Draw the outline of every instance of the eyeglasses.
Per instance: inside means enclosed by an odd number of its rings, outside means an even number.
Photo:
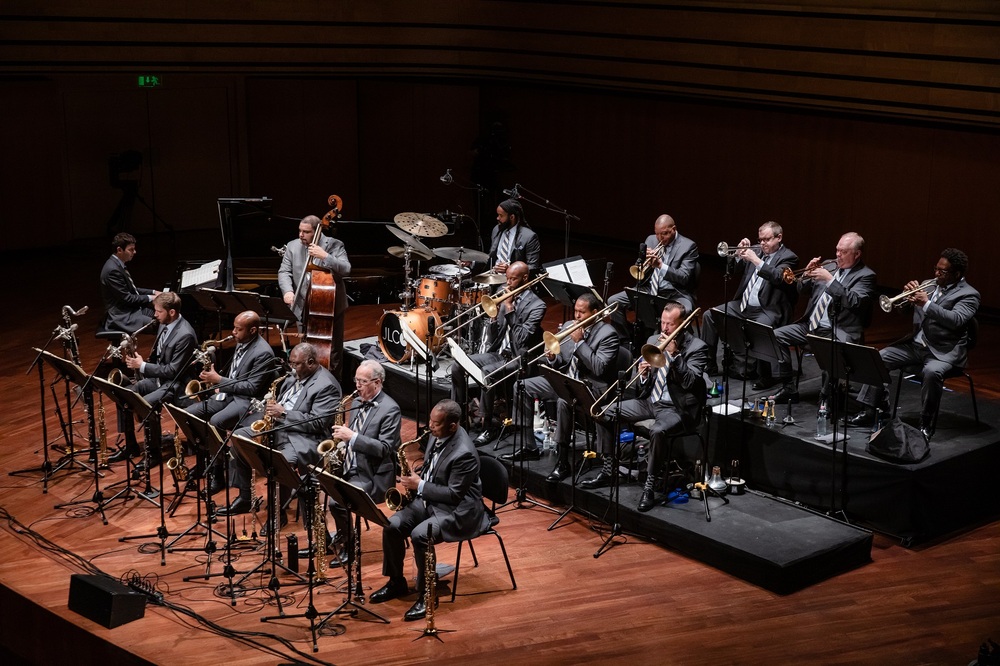
[[[771,237],[761,238],[758,239],[759,243],[767,243],[771,241],[776,237],[774,236],[769,236]]]
[[[934,269],[934,273],[936,274],[940,274],[945,275],[952,274],[954,271],[951,269],[944,269],[936,267]]]
[[[379,380],[375,379],[371,379],[355,378],[354,382],[356,386],[364,386]]]

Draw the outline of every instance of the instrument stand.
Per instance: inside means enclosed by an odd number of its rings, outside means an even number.
[[[271,577],[266,588],[274,593],[280,616],[284,616],[280,592],[281,583],[278,578],[278,568],[299,579],[298,584],[307,582],[301,575],[279,562],[280,552],[277,540],[277,534],[280,523],[280,511],[277,486],[278,482],[291,488],[298,488],[300,484],[299,476],[278,451],[270,447],[234,434],[231,441],[236,453],[258,473],[266,477],[267,498],[269,515],[269,523],[266,538],[265,556],[262,562],[245,574],[234,585],[239,586],[257,571],[262,570],[270,564]],[[264,431],[258,436],[272,438],[271,431]]]
[[[711,511],[708,499],[709,494],[722,500],[724,504],[728,505],[730,503],[729,499],[703,481],[693,483],[691,487],[698,489],[700,493],[699,499],[704,503],[706,522],[711,522]]]
[[[374,523],[384,528],[388,526],[389,520],[363,489],[323,470],[317,476],[320,487],[327,492],[328,496],[346,509],[349,521],[354,513],[354,526],[351,543],[346,545],[353,554],[349,559],[347,589],[347,598],[334,610],[327,614],[317,627],[322,628],[336,615],[345,613],[355,618],[359,616],[358,611],[363,611],[376,620],[389,625],[390,620],[380,615],[364,605],[364,597],[361,574],[361,553],[360,540],[362,516],[369,524]]]
[[[534,506],[559,514],[559,509],[527,496],[527,479],[525,469],[525,458],[524,451],[525,443],[523,439],[525,435],[523,426],[516,426],[512,438],[513,448],[515,455],[519,452],[518,466],[519,476],[514,499],[496,508],[499,509],[511,504],[517,509]],[[524,394],[524,380],[527,373],[527,365],[528,359],[522,354],[519,358],[519,367],[514,394],[515,405],[523,406]]]

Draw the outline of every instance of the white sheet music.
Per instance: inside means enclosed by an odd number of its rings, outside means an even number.
[[[221,265],[221,260],[216,260],[192,269],[188,270],[182,272],[180,289],[184,289],[190,287],[204,284],[216,281]]]
[[[481,368],[476,365],[456,341],[450,338],[445,338],[451,350],[453,360],[461,366],[478,385],[489,389],[488,383]]]
[[[542,265],[548,274],[548,279],[575,284],[580,286],[593,287],[593,283],[587,267],[586,262],[581,256],[575,256],[564,260],[554,261]]]

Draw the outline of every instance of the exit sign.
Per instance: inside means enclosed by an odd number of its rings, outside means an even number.
[[[138,78],[138,86],[141,88],[149,88],[161,86],[163,81],[162,76],[155,75],[140,75]]]

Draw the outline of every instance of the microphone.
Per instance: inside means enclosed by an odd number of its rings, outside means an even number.
[[[74,332],[78,329],[78,324],[75,323],[68,327],[57,327],[56,331],[57,333],[56,337],[60,339],[69,340]]]
[[[503,192],[506,195],[511,198],[518,199],[522,198],[519,192],[519,184],[515,183],[514,187],[510,189],[504,189]]]
[[[639,244],[639,256],[636,264],[640,266],[645,262],[647,250],[647,246],[645,242]]]
[[[613,262],[607,262],[606,266],[605,281],[610,281],[613,271]]]
[[[443,183],[447,185],[452,183],[454,179],[453,178],[450,168],[447,168],[445,173],[438,178]]]

